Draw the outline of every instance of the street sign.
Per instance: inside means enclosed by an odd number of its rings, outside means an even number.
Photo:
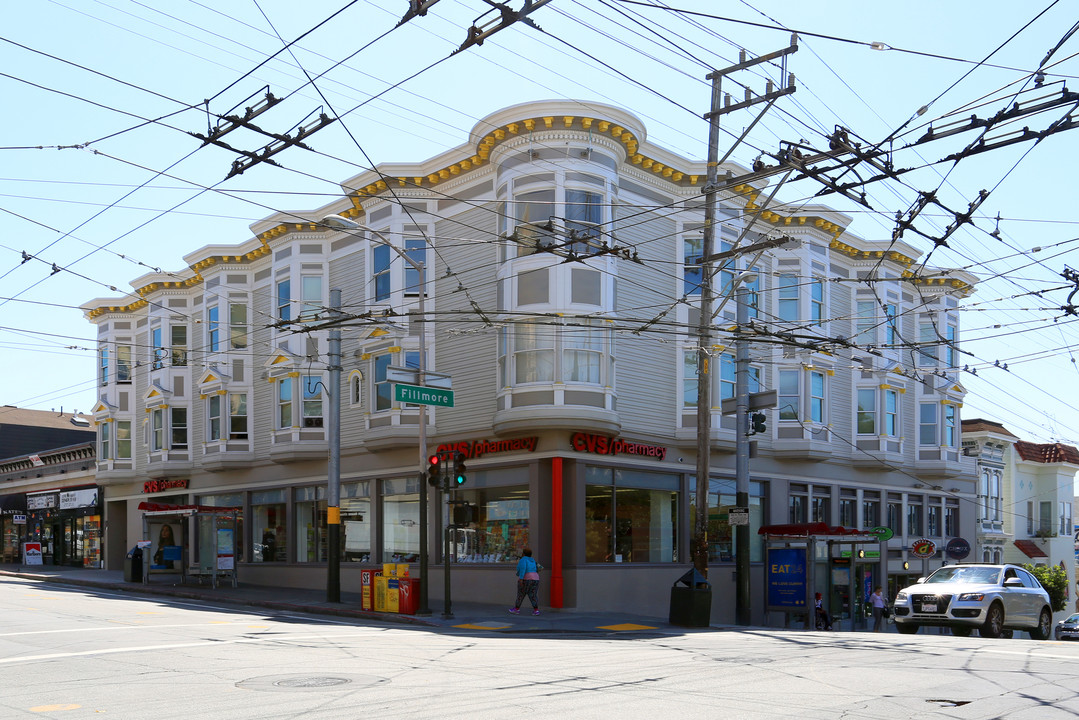
[[[756,393],[750,393],[748,397],[748,409],[752,411],[773,408],[778,405],[778,390],[770,390]],[[726,398],[721,401],[721,414],[727,415],[736,413],[737,407],[737,398]]]
[[[749,507],[730,507],[728,510],[728,521],[730,526],[743,525],[749,526]]]
[[[396,383],[394,387],[394,399],[399,402],[447,407],[454,407],[454,395],[452,390],[445,390],[436,388]]]

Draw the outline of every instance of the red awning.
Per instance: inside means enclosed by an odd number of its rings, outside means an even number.
[[[763,526],[758,530],[758,535],[770,535],[792,537],[865,535],[870,534],[860,530],[838,526],[830,526],[822,522],[800,523]]]
[[[1047,558],[1048,556],[1034,541],[1028,540],[1014,540],[1014,545],[1030,558]]]
[[[241,507],[220,507],[200,505],[178,505],[150,502],[143,501],[139,503],[138,509],[145,512],[160,513],[166,513],[170,512],[187,514],[198,513],[217,513],[221,514],[234,512],[239,513],[243,512]]]

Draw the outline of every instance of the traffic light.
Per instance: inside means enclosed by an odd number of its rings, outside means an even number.
[[[459,452],[454,452],[454,458],[453,481],[456,486],[460,486],[466,483],[466,468],[464,463],[465,457],[463,453]]]
[[[429,484],[435,487],[440,487],[442,479],[442,468],[443,466],[442,459],[439,454],[433,454],[428,459],[428,470],[427,475]]]
[[[762,412],[756,412],[751,415],[751,434],[762,433],[766,432],[767,429],[766,424],[766,415]]]
[[[475,506],[466,503],[462,503],[453,506],[453,521],[455,525],[467,525],[471,523],[475,520]]]

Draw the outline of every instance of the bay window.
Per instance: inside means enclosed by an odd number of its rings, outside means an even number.
[[[283,321],[289,321],[291,318],[291,283],[289,278],[276,282],[276,297],[277,319]]]
[[[323,428],[323,416],[322,383],[321,378],[317,376],[303,376],[302,416],[303,416],[302,426],[306,428]]]
[[[222,396],[214,394],[207,398],[207,439],[210,441],[217,441],[221,439],[222,413]]]
[[[391,248],[384,244],[378,244],[372,250],[372,275],[375,301],[383,301],[390,299],[391,289],[390,263],[391,257]]]
[[[293,383],[292,378],[282,378],[278,381],[277,408],[277,425],[278,429],[287,429],[293,426],[292,412],[293,402]]]
[[[132,350],[130,345],[116,345],[116,381],[119,383],[131,383],[132,358]]]
[[[323,308],[322,276],[302,276],[301,281],[301,311],[298,319],[308,322],[317,319]]]
[[[248,439],[248,424],[247,393],[229,393],[229,440],[244,440]]]
[[[131,421],[126,420],[116,421],[116,455],[117,459],[130,459],[132,451]]]
[[[248,344],[248,334],[247,305],[244,303],[229,303],[229,339],[230,349],[235,350],[246,349]]]
[[[187,366],[187,325],[172,325],[170,328],[170,336],[171,344],[170,348],[171,358],[171,363],[173,367],[183,367]]]
[[[799,309],[799,292],[797,276],[790,274],[783,274],[778,277],[777,290],[777,316],[780,321],[787,322],[797,322],[800,316]]]
[[[219,309],[216,305],[206,309],[207,335],[207,352],[217,352],[220,348],[220,326]]]
[[[150,442],[150,448],[152,452],[162,451],[165,447],[165,408],[156,408],[151,413]]]
[[[170,410],[170,426],[171,448],[175,450],[188,448],[188,412],[186,407],[172,407]]]

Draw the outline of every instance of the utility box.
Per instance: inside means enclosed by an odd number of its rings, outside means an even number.
[[[669,624],[687,627],[708,627],[710,623],[710,615],[712,600],[712,591],[709,581],[695,567],[678,579],[672,587],[671,592],[669,615]]]

